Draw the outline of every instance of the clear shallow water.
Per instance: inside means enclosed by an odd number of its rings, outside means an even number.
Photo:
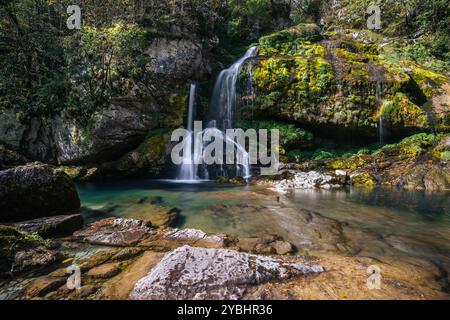
[[[369,191],[357,190],[335,191],[298,191],[291,195],[281,196],[260,187],[222,185],[210,182],[191,184],[162,181],[122,181],[112,184],[82,184],[78,185],[82,206],[90,209],[102,211],[97,214],[86,214],[88,221],[110,216],[144,218],[153,211],[154,206],[175,207],[180,210],[180,217],[176,222],[176,226],[200,229],[206,232],[223,233],[239,236],[259,236],[269,234],[276,234],[300,247],[303,224],[299,224],[298,210],[302,208],[316,212],[325,217],[336,220],[341,224],[350,245],[358,248],[357,254],[377,257],[390,256],[421,258],[438,265],[444,273],[450,271],[450,197],[448,193],[435,193],[411,192],[380,189]]]

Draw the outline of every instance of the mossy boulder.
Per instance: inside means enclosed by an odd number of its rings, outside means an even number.
[[[42,217],[77,213],[80,207],[80,200],[75,185],[67,175],[56,170],[44,164],[36,163],[16,167],[11,169],[0,171],[0,222],[10,222],[28,220]]]
[[[356,174],[352,176],[351,177],[351,183],[353,186],[360,187],[372,188],[376,186],[377,185],[377,181],[375,177],[371,174],[368,172],[364,172],[360,174]]]
[[[23,271],[31,268],[44,266],[54,261],[55,255],[49,250],[52,244],[50,240],[45,240],[36,233],[29,233],[16,227],[0,225],[0,275],[16,271]],[[34,252],[34,258],[29,254]]]
[[[159,129],[150,132],[142,143],[135,149],[127,153],[118,160],[113,162],[102,164],[99,168],[98,177],[107,177],[112,176],[117,177],[117,175],[126,176],[142,175],[155,176],[160,176],[164,174],[165,170],[171,166],[170,157],[172,147],[172,143],[170,139],[170,129]]]

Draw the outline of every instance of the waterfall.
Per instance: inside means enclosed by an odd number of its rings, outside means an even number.
[[[227,69],[223,70],[219,75],[214,87],[210,105],[209,114],[210,125],[208,130],[216,129],[222,131],[225,143],[233,145],[236,151],[236,159],[241,159],[231,168],[227,166],[220,166],[218,172],[211,172],[216,176],[220,175],[229,178],[235,176],[246,178],[250,178],[251,174],[250,157],[244,146],[228,138],[224,132],[228,129],[233,129],[235,125],[238,102],[237,92],[238,82],[241,76],[243,66],[246,61],[256,55],[257,47],[250,47],[247,51],[244,56],[234,63]]]
[[[191,133],[186,139],[187,149],[191,151],[183,155],[183,161],[179,169],[177,180],[196,181],[200,179],[208,179],[223,176],[230,178],[237,176],[248,178],[250,177],[250,157],[244,146],[226,136],[225,130],[234,128],[235,123],[237,104],[238,106],[237,88],[241,73],[243,64],[250,58],[255,56],[257,48],[253,47],[247,51],[245,55],[228,68],[220,73],[215,84],[210,105],[208,119],[209,120],[207,128],[200,133],[201,135],[211,133],[222,136],[225,143],[233,146],[236,155],[236,159],[241,159],[233,165],[195,165],[203,155],[202,151],[206,146],[204,142],[200,149],[193,141],[201,141],[198,136],[194,138],[193,127],[196,99],[196,84],[191,85],[189,102],[187,130]]]
[[[196,170],[193,159],[194,159],[193,142],[193,130],[194,116],[196,104],[196,98],[197,84],[191,84],[190,89],[189,102],[188,111],[187,128],[189,135],[186,141],[187,149],[191,151],[183,155],[183,161],[180,166],[179,171],[177,176],[177,180],[185,180],[190,181],[196,179]]]
[[[375,89],[375,93],[376,101],[381,107],[380,108],[380,115],[378,121],[378,132],[380,146],[384,144],[384,128],[382,110],[383,112],[382,108],[383,98],[382,100],[384,89],[383,85],[381,82],[377,82]]]
[[[216,121],[217,128],[223,131],[232,128],[235,123],[235,115],[237,104],[237,84],[241,74],[243,64],[250,58],[255,56],[258,47],[253,47],[246,51],[244,56],[234,63],[232,66],[227,69],[222,71],[219,75],[214,88],[209,111],[209,119]]]
[[[378,129],[379,141],[380,145],[383,145],[384,143],[384,132],[383,121],[383,117],[381,114],[378,121]]]

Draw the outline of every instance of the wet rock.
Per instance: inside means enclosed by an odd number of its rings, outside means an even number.
[[[346,248],[344,232],[341,225],[338,221],[325,217],[317,213],[303,209],[291,208],[277,208],[270,210],[271,219],[275,219],[276,223],[284,230],[283,233],[289,231],[289,241],[296,244],[297,250],[304,254],[308,254],[310,250],[329,250],[333,251],[338,250],[340,244],[342,249]],[[264,210],[259,211],[264,215]],[[346,252],[347,248],[343,251]]]
[[[278,255],[284,255],[291,254],[294,252],[294,248],[292,244],[288,242],[284,241],[275,241],[272,245]]]
[[[246,288],[270,281],[279,281],[302,275],[324,272],[323,266],[315,265],[308,265],[297,263],[289,263],[267,257],[252,255],[224,249],[208,249],[183,246],[166,255],[162,260],[148,275],[137,282],[130,296],[134,300],[175,299],[180,300],[203,299],[237,299],[241,298]]]
[[[139,243],[139,246],[146,248],[151,248],[164,251],[171,250],[183,245],[189,245],[198,247],[215,248],[222,248],[228,246],[233,240],[225,234],[211,234],[209,235],[200,230],[194,229],[181,229],[168,228],[164,229],[158,229],[153,235]]]
[[[12,267],[12,272],[21,272],[29,270],[39,269],[43,267],[47,266],[55,262],[57,258],[56,252],[51,251],[44,247],[39,247],[37,248],[31,249],[17,252],[14,257],[14,261]]]
[[[289,242],[281,241],[278,237],[268,235],[264,237],[239,238],[236,244],[236,247],[244,251],[259,254],[273,254],[284,255],[292,253],[294,250],[293,246]]]
[[[87,276],[94,278],[96,278],[105,279],[110,278],[120,273],[121,271],[120,264],[118,263],[110,263],[108,264],[104,264],[94,268],[88,271]]]
[[[6,170],[0,171],[0,222],[12,222],[64,214],[76,213],[80,207],[80,202],[75,185],[68,176],[55,170],[44,164],[35,163]]]
[[[98,286],[94,285],[85,285],[75,291],[74,296],[75,299],[84,299],[95,293],[98,289]]]
[[[12,224],[14,226],[31,233],[37,233],[44,237],[56,237],[72,235],[73,232],[82,228],[84,224],[84,219],[79,213],[74,215],[66,215],[49,217],[36,219]]]
[[[79,266],[81,270],[81,271],[85,272],[89,270],[105,263],[109,261],[117,252],[117,250],[110,250],[106,251],[101,251],[88,258],[88,259],[82,262]]]
[[[131,246],[136,244],[145,237],[154,233],[150,223],[134,219],[113,218],[110,218],[95,222],[87,226],[85,229],[75,232],[73,236],[75,240],[88,242],[92,244],[96,244],[118,246]]]
[[[286,192],[290,190],[301,189],[336,189],[342,187],[338,179],[330,175],[323,174],[315,171],[304,172],[298,171],[294,171],[292,176],[286,179],[278,181],[264,181],[263,184],[270,185],[272,189],[273,189],[279,192]]]
[[[406,189],[415,190],[441,191],[450,190],[450,168],[447,166],[435,163],[428,162],[426,163],[414,165],[407,167],[398,173],[392,173],[390,177],[393,183]]]
[[[187,228],[185,229],[172,229],[165,233],[163,237],[164,238],[168,239],[185,240],[196,241],[204,239],[207,237],[207,234],[200,230]]]
[[[180,210],[176,208],[172,207],[165,206],[161,204],[156,203],[153,199],[145,197],[140,199],[130,201],[130,204],[125,204],[123,203],[115,208],[121,210],[121,212],[132,214],[135,219],[137,219],[150,222],[152,226],[157,227],[167,227],[171,225],[178,217]]]
[[[27,297],[43,297],[51,292],[55,291],[60,287],[66,283],[66,279],[62,278],[47,277],[43,278],[40,278],[34,281],[27,287],[26,292]]]
[[[54,262],[56,259],[55,253],[51,249],[52,242],[44,240],[38,235],[29,233],[12,226],[6,226],[0,225],[0,274],[14,272],[19,272],[35,268],[40,268]]]
[[[111,260],[116,261],[121,261],[130,259],[135,257],[141,253],[142,251],[141,249],[131,247],[133,248],[128,248],[121,250],[112,257]]]

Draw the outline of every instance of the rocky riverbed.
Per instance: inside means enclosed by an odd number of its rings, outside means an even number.
[[[368,257],[350,257],[337,251],[321,250],[319,255],[301,254],[302,250],[276,236],[246,238],[234,237],[223,234],[207,234],[199,230],[152,226],[149,222],[132,219],[108,218],[90,224],[67,237],[27,244],[26,249],[18,250],[12,257],[16,266],[19,260],[24,268],[3,273],[0,291],[1,299],[232,299],[432,299],[448,297],[442,289],[431,266],[419,260],[408,261],[388,257],[382,261]],[[368,268],[375,265],[382,270],[382,290],[372,290],[366,285],[369,278]],[[313,220],[324,241],[333,234],[338,237],[334,226],[329,229],[319,227],[331,223],[316,218],[305,212],[310,218],[305,220],[305,226]],[[73,266],[79,267],[81,283],[79,288],[69,289],[67,285]],[[2,250],[5,250],[6,238],[15,236],[2,227]]]

